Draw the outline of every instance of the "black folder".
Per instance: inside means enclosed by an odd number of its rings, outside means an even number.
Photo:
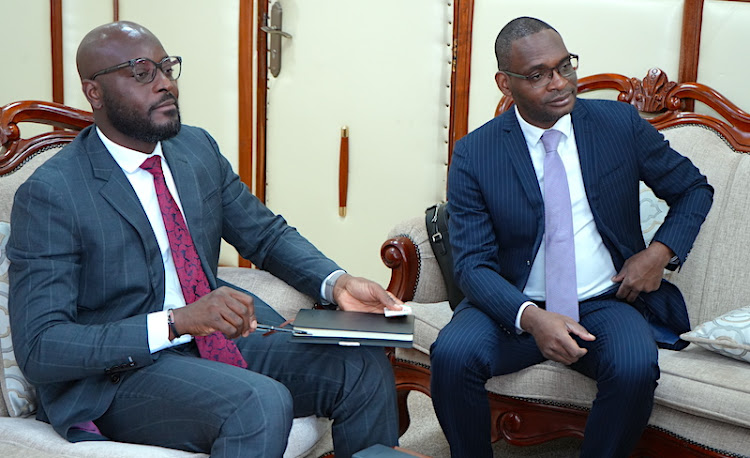
[[[294,323],[295,333],[292,338],[292,342],[336,344],[344,346],[357,346],[362,345],[412,348],[414,324],[414,315],[387,318],[382,314],[333,310],[304,309],[299,311]],[[304,335],[297,331],[304,331]]]

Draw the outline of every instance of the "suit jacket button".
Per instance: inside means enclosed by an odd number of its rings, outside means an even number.
[[[120,375],[118,374],[112,374],[110,377],[112,383],[115,384],[119,383],[120,379]]]

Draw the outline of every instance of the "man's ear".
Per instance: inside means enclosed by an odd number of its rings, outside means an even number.
[[[502,72],[498,71],[495,75],[495,80],[498,87],[506,97],[512,97],[511,90],[509,86],[509,79],[508,75]]]
[[[102,94],[102,89],[100,85],[96,82],[89,79],[85,79],[81,81],[82,86],[82,90],[84,95],[94,111],[101,109],[103,105]]]

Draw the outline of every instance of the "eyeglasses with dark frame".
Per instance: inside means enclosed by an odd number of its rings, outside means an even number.
[[[527,80],[531,84],[532,88],[538,88],[548,85],[553,78],[553,72],[556,70],[563,78],[568,78],[577,72],[579,56],[571,53],[568,57],[564,58],[555,68],[544,68],[535,70],[534,72],[528,75],[517,74],[506,70],[501,70],[501,72],[513,77]]]
[[[132,72],[132,76],[137,82],[145,84],[151,83],[155,79],[157,69],[162,71],[167,78],[173,81],[178,79],[181,73],[181,68],[182,58],[179,56],[167,56],[157,63],[150,59],[141,57],[133,59],[99,71],[93,74],[89,79],[93,80],[98,76],[116,71],[125,68],[130,67]]]

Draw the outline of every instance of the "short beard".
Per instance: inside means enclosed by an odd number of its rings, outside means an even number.
[[[144,117],[138,113],[133,109],[116,98],[111,96],[105,91],[103,95],[104,102],[104,106],[107,116],[113,127],[123,134],[139,141],[152,144],[175,137],[179,133],[181,126],[181,120],[176,98],[172,94],[168,93],[158,102],[149,108],[148,117]],[[156,124],[151,120],[150,115],[155,108],[167,100],[174,100],[176,115],[172,120],[160,125]]]

